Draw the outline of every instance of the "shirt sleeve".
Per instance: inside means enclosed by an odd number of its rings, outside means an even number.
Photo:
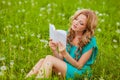
[[[87,62],[87,64],[93,64],[96,58],[97,52],[98,54],[98,49],[96,41],[96,38],[94,37],[92,37],[90,42],[84,47],[83,46],[82,54],[83,54],[92,49],[93,47],[92,55],[91,56]]]

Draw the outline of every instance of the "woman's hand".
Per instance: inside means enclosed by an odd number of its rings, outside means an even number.
[[[49,41],[49,45],[52,50],[52,51],[56,51],[57,49],[57,43],[55,43],[51,38]]]
[[[64,52],[65,50],[66,52],[66,49],[64,45],[60,42],[58,42],[58,48],[59,52],[63,55],[65,54],[63,54]]]

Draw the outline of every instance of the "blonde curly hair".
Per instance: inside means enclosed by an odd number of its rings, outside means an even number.
[[[95,29],[97,25],[97,17],[95,13],[96,12],[91,11],[93,10],[84,9],[82,10],[80,10],[76,11],[74,15],[72,17],[71,15],[70,22],[70,26],[72,24],[73,20],[74,20],[81,14],[85,15],[87,19],[86,29],[84,30],[81,38],[78,43],[80,51],[82,51],[82,48],[89,42],[90,42],[91,37],[94,35]],[[71,27],[68,31],[67,38],[67,42],[70,43],[72,42],[75,37],[75,32],[74,29],[73,31]]]

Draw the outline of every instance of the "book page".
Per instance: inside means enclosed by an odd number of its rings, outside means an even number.
[[[60,41],[66,48],[66,35],[67,37],[66,31],[62,30],[55,30],[55,26],[53,24],[49,24],[49,33],[50,39],[51,39],[55,42],[59,42]]]

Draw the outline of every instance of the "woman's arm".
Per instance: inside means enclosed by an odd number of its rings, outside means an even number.
[[[60,54],[59,54],[57,50],[52,50],[54,56],[62,60],[63,60],[63,56]]]
[[[70,56],[69,53],[66,52],[66,50],[61,51],[61,53],[66,60],[71,64],[76,67],[76,68],[81,69],[88,60],[92,54],[92,50],[94,49],[92,49],[82,55],[80,59],[77,61]]]

